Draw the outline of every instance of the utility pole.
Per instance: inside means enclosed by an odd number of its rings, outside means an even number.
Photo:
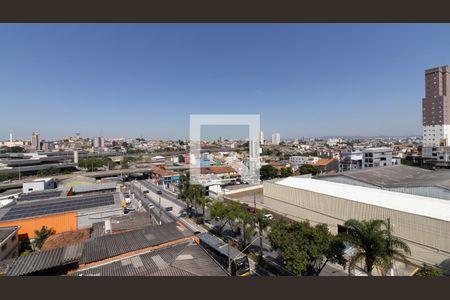
[[[161,201],[161,197],[159,197],[159,213],[160,225],[162,225],[162,210]]]
[[[256,192],[254,192],[254,204],[255,214],[256,212]]]
[[[394,276],[393,263],[392,251],[391,246],[392,248],[391,241],[391,227],[390,218],[387,218],[388,236],[388,253],[390,257],[390,262],[391,264],[389,272],[390,272],[390,276]]]
[[[230,251],[231,245],[230,240],[228,240],[228,272],[231,276],[231,260],[232,262],[231,257]]]

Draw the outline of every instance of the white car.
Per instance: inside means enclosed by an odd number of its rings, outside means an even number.
[[[265,218],[269,220],[272,220],[273,219],[273,215],[269,213],[267,214],[265,214],[264,217]]]
[[[154,209],[156,207],[152,204],[148,204],[148,208],[150,209]]]

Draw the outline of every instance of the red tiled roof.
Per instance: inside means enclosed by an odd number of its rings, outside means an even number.
[[[173,176],[178,176],[179,174],[175,172],[166,170],[161,168],[154,168],[152,171],[153,173],[158,175],[162,177]]]
[[[231,167],[227,166],[213,166],[209,167],[202,167],[201,170],[201,174],[212,174],[210,173],[216,174],[235,173],[236,173],[236,170]]]
[[[317,166],[326,166],[336,160],[337,159],[321,159],[315,163],[310,164],[312,165]]]

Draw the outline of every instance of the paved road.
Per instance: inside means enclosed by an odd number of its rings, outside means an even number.
[[[186,207],[186,203],[177,198],[176,194],[166,190],[162,187],[158,186],[149,180],[142,180],[138,182],[149,190],[149,194],[157,197],[161,196],[161,200],[162,206],[169,205],[173,207],[173,213],[178,212],[177,213],[185,211]],[[268,238],[264,235],[263,240],[263,256],[275,264],[281,269],[285,269],[284,263],[283,263],[281,258],[276,251],[273,251]],[[331,264],[327,264],[321,272],[320,276],[346,276],[348,275],[341,266]],[[252,243],[250,250],[257,255],[259,252],[259,238]],[[228,224],[223,228],[224,235],[233,238],[237,238],[232,233],[230,226]],[[211,227],[220,227],[220,223],[212,219],[208,221],[207,225]],[[260,270],[256,273],[263,276],[268,276],[269,274],[265,270]],[[161,189],[162,195],[157,195],[156,192]],[[185,219],[178,216],[178,219]],[[203,231],[205,231],[202,227]]]

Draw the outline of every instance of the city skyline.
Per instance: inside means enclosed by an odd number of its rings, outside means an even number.
[[[52,140],[79,132],[86,137],[143,137],[147,139],[188,139],[189,114],[257,113],[261,115],[261,129],[267,137],[276,132],[284,139],[306,136],[399,136],[419,135],[421,131],[421,101],[425,94],[423,80],[424,70],[450,63],[450,55],[438,50],[449,46],[450,25],[361,25],[260,24],[245,25],[201,24],[179,25],[144,24],[140,25],[73,25],[11,25],[0,28],[0,40],[4,48],[0,56],[0,63],[7,67],[0,69],[0,98],[9,112],[2,117],[0,140],[8,140],[11,132],[17,139],[29,139],[33,131],[39,132],[42,139]],[[212,133],[210,138],[227,137],[222,133]]]

